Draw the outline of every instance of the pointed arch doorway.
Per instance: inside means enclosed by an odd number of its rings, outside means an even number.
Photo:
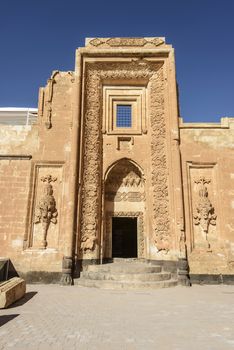
[[[122,159],[113,165],[107,175],[105,183],[105,228],[103,240],[103,253],[104,257],[109,258],[121,257],[122,258],[140,258],[144,257],[144,234],[143,225],[145,202],[145,197],[144,180],[141,169],[128,159]]]

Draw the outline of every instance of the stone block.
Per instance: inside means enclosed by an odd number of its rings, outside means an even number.
[[[7,307],[23,297],[25,295],[26,289],[26,283],[23,279],[18,277],[14,277],[9,280],[4,282],[0,284],[0,308],[7,308]]]

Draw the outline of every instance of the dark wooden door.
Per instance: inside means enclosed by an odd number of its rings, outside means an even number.
[[[112,220],[112,257],[131,258],[137,257],[137,218],[121,217],[113,217]]]

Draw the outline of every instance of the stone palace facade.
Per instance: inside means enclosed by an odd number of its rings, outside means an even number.
[[[17,273],[31,281],[54,281],[62,279],[63,283],[71,283],[71,278],[78,275],[84,265],[104,263],[115,258],[136,258],[147,261],[157,261],[166,269],[174,269],[178,275],[189,273],[192,281],[208,280],[213,282],[234,281],[234,118],[222,118],[220,123],[184,123],[179,114],[179,109],[173,47],[165,43],[164,38],[87,38],[85,47],[77,49],[75,70],[66,72],[54,71],[44,87],[40,88],[37,122],[31,125],[0,125],[0,256],[9,258]]]

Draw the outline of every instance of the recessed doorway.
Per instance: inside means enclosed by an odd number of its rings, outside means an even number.
[[[137,258],[137,217],[132,218],[128,217],[112,217],[112,257],[115,258],[117,257],[122,258]]]

